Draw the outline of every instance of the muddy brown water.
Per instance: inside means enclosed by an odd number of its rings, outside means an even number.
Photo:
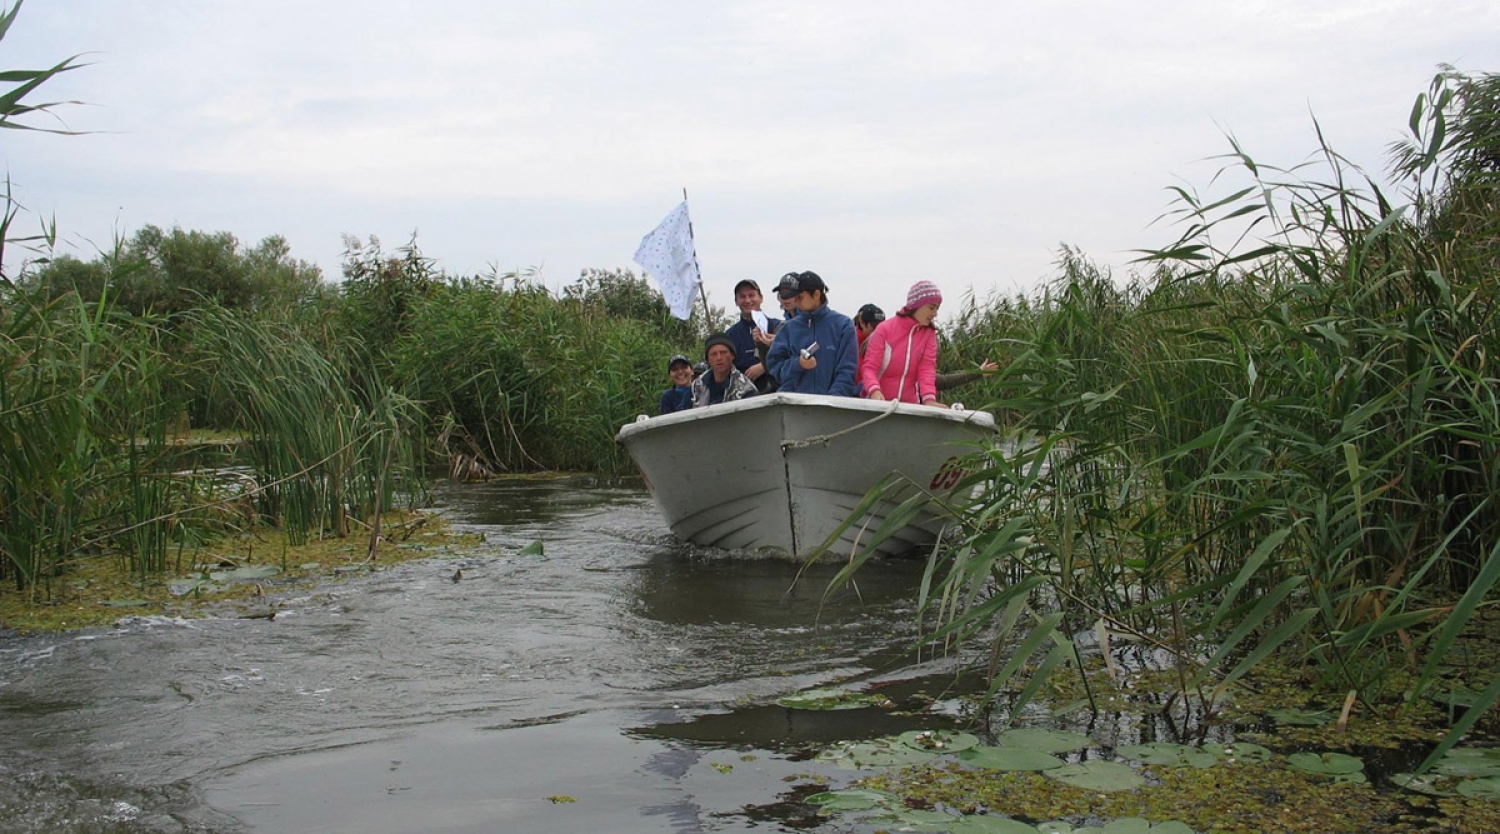
[[[456,524],[484,534],[483,544],[285,594],[275,621],[126,619],[113,629],[39,638],[0,634],[0,832],[620,832],[788,830],[794,823],[763,812],[787,797],[788,777],[830,768],[807,758],[818,742],[898,731],[880,711],[814,713],[777,707],[777,696],[827,683],[893,681],[896,688],[947,679],[947,670],[910,654],[919,563],[873,562],[857,585],[823,598],[830,570],[817,569],[794,584],[799,565],[770,558],[697,549],[671,539],[645,493],[634,483],[577,478],[440,487],[435,500]],[[521,548],[540,538],[544,555],[520,555]]]

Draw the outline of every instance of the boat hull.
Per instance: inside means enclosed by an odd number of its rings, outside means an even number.
[[[986,412],[967,412],[839,397],[778,393],[638,421],[623,427],[616,438],[628,450],[674,535],[697,544],[730,549],[769,549],[800,557],[812,555],[848,517],[872,487],[895,472],[914,485],[942,495],[962,476],[957,459],[995,438],[994,418]],[[876,548],[893,555],[932,543],[942,528],[938,518],[926,511]],[[886,503],[874,507],[827,549],[829,553],[845,556],[885,520],[893,505]]]

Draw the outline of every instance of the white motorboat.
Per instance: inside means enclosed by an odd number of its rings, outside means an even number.
[[[629,451],[674,535],[697,544],[730,549],[770,549],[801,557],[810,556],[852,515],[871,488],[894,472],[931,494],[946,494],[964,475],[961,458],[997,436],[992,414],[844,397],[777,393],[655,417],[643,417],[621,428],[616,439]],[[932,543],[942,528],[935,515],[923,511],[876,549],[891,555]],[[879,527],[895,504],[880,503],[844,531],[827,552],[841,556],[853,552],[860,537]]]

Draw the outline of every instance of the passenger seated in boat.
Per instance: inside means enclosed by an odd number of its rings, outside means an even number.
[[[786,275],[778,286],[778,296],[783,299],[794,299],[797,315],[781,326],[768,353],[767,366],[779,384],[779,391],[857,397],[859,390],[857,378],[858,352],[857,339],[852,320],[828,307],[826,283],[814,271]]]
[[[705,345],[705,356],[709,366],[708,370],[693,380],[691,387],[693,407],[702,407],[725,402],[729,402],[755,395],[757,391],[755,385],[741,372],[734,365],[735,350],[733,341],[723,333],[717,333],[707,339]]]
[[[986,359],[982,362],[977,370],[967,370],[936,374],[936,389],[939,393],[950,390],[969,384],[997,371],[999,366],[995,361]],[[869,335],[887,317],[881,308],[873,304],[864,304],[853,318],[859,343],[859,352],[862,360]]]
[[[787,288],[795,289],[797,285],[797,277],[799,273],[792,272],[784,275],[780,280],[776,289],[779,305],[782,311],[782,322],[789,321],[798,314],[796,295],[781,298],[780,291]]]
[[[874,400],[897,400],[946,408],[937,398],[936,372],[938,341],[933,321],[942,302],[941,292],[932,281],[918,281],[910,288],[906,304],[896,315],[877,326],[868,338],[860,366],[860,380],[865,396]]]
[[[756,385],[758,392],[766,393],[774,389],[774,380],[767,372],[764,359],[775,333],[781,324],[781,318],[767,316],[761,309],[763,298],[757,282],[749,278],[738,282],[734,287],[735,302],[740,311],[740,319],[725,331],[736,347],[735,366]]]
[[[688,409],[692,406],[692,395],[691,386],[694,378],[693,367],[687,356],[678,353],[669,359],[669,376],[674,386],[664,391],[660,398],[659,413],[664,415]]]
[[[860,356],[862,357],[868,337],[880,323],[886,319],[886,315],[881,308],[873,304],[864,304],[853,318],[857,336]]]

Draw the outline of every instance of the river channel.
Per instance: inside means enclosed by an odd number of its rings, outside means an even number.
[[[913,610],[921,566],[914,562],[872,563],[853,587],[824,596],[831,568],[797,576],[800,565],[773,558],[698,549],[671,539],[647,495],[634,483],[577,478],[438,487],[436,505],[459,528],[483,534],[482,544],[283,593],[275,620],[123,619],[115,628],[56,636],[0,635],[0,832],[26,832],[618,832],[776,831],[807,825],[777,815],[795,775],[832,768],[807,758],[818,743],[897,731],[879,711],[811,712],[777,707],[778,696],[831,683],[885,684],[896,690],[948,679],[946,666],[912,656]],[[540,539],[542,555],[520,552]]]

